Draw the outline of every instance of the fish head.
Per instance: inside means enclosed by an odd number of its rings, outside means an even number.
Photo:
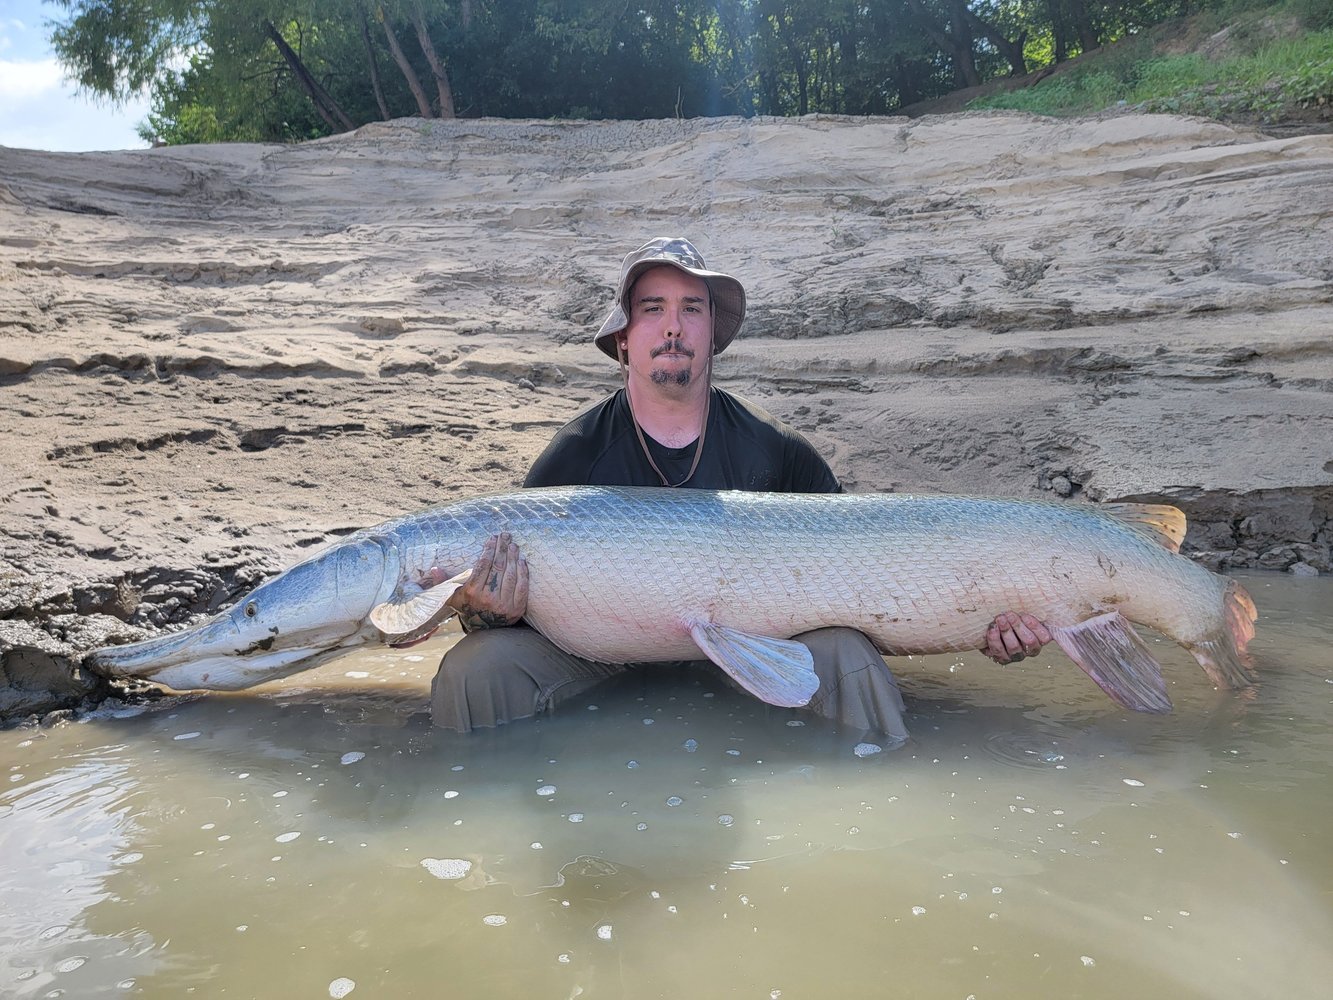
[[[231,690],[252,686],[309,667],[309,658],[363,641],[367,632],[365,618],[396,584],[396,562],[389,549],[373,538],[360,538],[336,546],[292,568],[250,592],[228,610],[201,624],[160,638],[97,650],[87,661],[91,670],[108,676],[141,677],[180,690],[200,689]]]

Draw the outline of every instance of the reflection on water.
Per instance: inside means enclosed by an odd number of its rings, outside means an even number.
[[[1333,972],[1333,885],[1330,705],[1333,701],[1333,579],[1245,578],[1263,613],[1254,649],[1265,681],[1253,700],[1213,692],[1186,652],[1158,643],[1177,712],[1157,718],[1121,712],[1057,652],[1002,670],[978,656],[919,658],[899,665],[915,739],[898,751],[854,753],[856,738],[788,711],[767,709],[707,677],[631,676],[552,718],[465,737],[433,731],[424,714],[430,674],[446,639],[404,652],[357,655],[252,692],[175,699],[145,709],[120,707],[54,730],[0,732],[6,781],[0,792],[0,994],[8,997],[133,995],[602,997],[894,995],[916,997],[1234,997],[1324,995]]]

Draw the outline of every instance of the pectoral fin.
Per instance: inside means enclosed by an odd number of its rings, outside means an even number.
[[[691,625],[691,636],[706,656],[720,667],[744,689],[768,704],[785,707],[805,706],[818,690],[819,680],[814,671],[812,654],[806,646],[799,642],[755,635],[709,622]]]
[[[1134,711],[1164,713],[1171,711],[1172,705],[1167,692],[1160,665],[1126,619],[1117,612],[1110,612],[1066,628],[1054,627],[1050,629],[1055,640],[1070,658],[1083,670],[1117,703]]]
[[[369,615],[370,622],[383,634],[385,642],[390,645],[409,644],[426,637],[456,613],[446,602],[470,576],[470,570],[434,586],[424,589],[413,583],[404,584],[390,599],[372,609]]]

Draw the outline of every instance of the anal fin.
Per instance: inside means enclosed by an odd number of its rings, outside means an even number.
[[[756,635],[710,622],[697,622],[690,627],[691,637],[707,657],[720,667],[741,687],[766,703],[784,707],[805,706],[818,690],[820,680],[814,671],[812,653],[800,642]]]
[[[1172,705],[1167,692],[1160,665],[1126,619],[1117,612],[1110,612],[1069,627],[1054,627],[1049,630],[1062,650],[1117,703],[1130,710],[1162,714],[1171,711]]]

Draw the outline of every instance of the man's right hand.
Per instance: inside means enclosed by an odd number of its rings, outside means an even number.
[[[467,582],[450,597],[447,604],[457,610],[460,623],[466,631],[509,626],[520,620],[526,612],[528,596],[528,566],[507,532],[487,540]]]

